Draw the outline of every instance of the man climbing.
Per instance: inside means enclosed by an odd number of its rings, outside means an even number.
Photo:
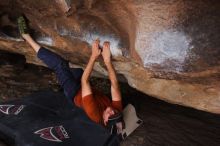
[[[100,40],[95,40],[92,45],[92,53],[90,57],[89,61],[84,71],[79,68],[70,69],[68,62],[58,55],[45,48],[40,46],[37,42],[35,42],[28,32],[27,24],[24,17],[18,17],[18,24],[19,30],[21,35],[32,48],[36,51],[37,55],[49,68],[54,70],[56,74],[58,80],[60,84],[64,90],[64,93],[68,100],[75,105],[83,109],[90,119],[95,122],[102,125],[107,126],[110,130],[112,132],[116,130],[117,133],[121,133],[122,127],[122,115],[120,114],[122,110],[122,104],[121,100],[122,100],[118,82],[114,68],[111,61],[110,43],[104,41],[102,51],[100,48]],[[100,92],[92,88],[89,81],[90,77],[94,64],[96,60],[101,54],[105,64],[108,71],[110,82],[111,80],[111,89],[112,101],[107,97]]]

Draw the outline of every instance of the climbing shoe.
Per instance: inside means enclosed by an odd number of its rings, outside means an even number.
[[[18,25],[18,27],[20,34],[28,34],[29,33],[25,18],[22,16],[21,16],[17,19]]]

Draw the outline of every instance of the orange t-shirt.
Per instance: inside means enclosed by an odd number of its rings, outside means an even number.
[[[108,97],[104,95],[100,92],[96,90],[93,90],[93,94],[88,95],[82,98],[82,93],[81,89],[80,89],[77,94],[74,98],[74,101],[73,101],[78,107],[83,108],[86,113],[89,117],[90,119],[97,123],[102,124],[103,124],[103,116],[102,116],[105,109],[109,106],[110,106],[116,109],[121,112],[122,110],[122,102],[120,101],[111,101]]]

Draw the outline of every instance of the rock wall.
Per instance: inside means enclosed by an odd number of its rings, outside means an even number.
[[[111,51],[113,55],[114,64],[119,75],[123,75],[131,86],[147,94],[169,102],[215,113],[220,113],[220,26],[220,2],[215,0],[191,0],[187,1],[181,0],[104,0],[47,0],[43,1],[31,0],[1,0],[0,5],[0,50],[4,50],[21,54],[26,57],[27,62],[40,65],[44,65],[36,56],[35,52],[19,37],[16,24],[16,17],[21,14],[25,15],[29,21],[32,35],[41,44],[48,47],[70,61],[72,65],[85,66],[91,52],[90,46],[94,39],[100,38],[101,42],[108,39],[111,43]],[[101,60],[101,58],[95,65],[95,72],[103,77],[107,76],[107,72]]]

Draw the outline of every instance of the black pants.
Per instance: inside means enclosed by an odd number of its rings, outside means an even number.
[[[81,79],[83,72],[84,71],[80,68],[78,68],[70,69],[69,66],[68,61],[65,60],[60,56],[56,54],[45,48],[41,47],[37,55],[49,68],[55,71],[57,78],[61,86],[63,87],[65,96],[70,100],[72,101],[72,99],[77,93],[80,88],[81,84]]]

